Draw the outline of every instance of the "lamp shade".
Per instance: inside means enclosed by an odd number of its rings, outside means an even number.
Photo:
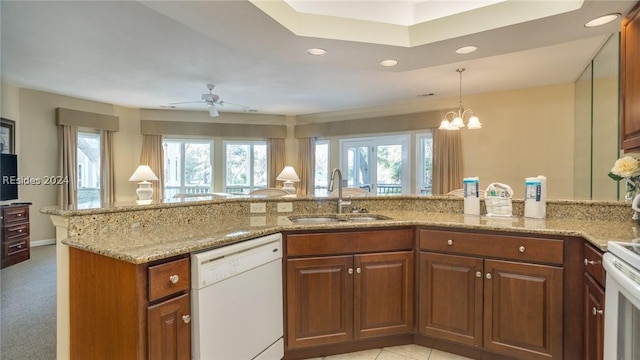
[[[281,173],[277,176],[276,180],[282,181],[286,181],[299,182],[300,180],[295,170],[292,166],[285,166]]]
[[[157,176],[154,173],[148,165],[139,165],[138,167],[130,178],[129,181],[139,181],[158,180]]]

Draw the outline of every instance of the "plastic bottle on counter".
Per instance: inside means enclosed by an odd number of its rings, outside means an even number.
[[[543,219],[546,217],[546,199],[547,195],[546,180],[546,176],[539,176],[535,177],[529,177],[525,178],[525,203],[524,216],[528,218]]]
[[[464,204],[464,215],[480,215],[479,183],[479,179],[480,178],[476,177],[463,178]]]

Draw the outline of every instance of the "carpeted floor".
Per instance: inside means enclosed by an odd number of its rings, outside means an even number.
[[[46,245],[31,248],[31,259],[27,261],[0,270],[0,360],[44,360],[55,359],[56,355],[56,258],[55,245]]]

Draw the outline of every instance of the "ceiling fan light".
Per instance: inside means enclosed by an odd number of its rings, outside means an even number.
[[[482,128],[482,124],[480,122],[478,117],[474,115],[469,119],[469,121],[467,127],[469,129],[480,129]]]
[[[211,117],[218,117],[219,115],[219,114],[215,106],[213,105],[209,105],[209,113]]]

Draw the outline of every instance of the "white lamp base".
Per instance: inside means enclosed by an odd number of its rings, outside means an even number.
[[[282,189],[290,194],[296,194],[296,190],[294,186],[292,181],[284,181]]]
[[[143,181],[138,183],[138,187],[136,191],[137,196],[138,200],[144,201],[145,200],[152,200],[153,194],[153,190],[151,186],[151,183],[147,181]]]

